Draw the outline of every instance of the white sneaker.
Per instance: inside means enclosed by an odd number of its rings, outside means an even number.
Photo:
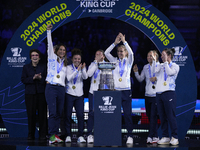
[[[89,135],[87,138],[87,143],[94,143],[94,136],[93,135]]]
[[[157,143],[159,141],[159,137],[153,137],[152,143]]]
[[[129,136],[127,139],[126,144],[133,144],[133,138]]]
[[[178,139],[177,139],[173,137],[172,138],[170,142],[171,145],[178,145],[179,143]]]
[[[67,143],[71,143],[71,137],[69,136],[67,136],[65,142]]]
[[[157,142],[159,144],[169,144],[170,142],[170,138],[168,137],[162,137],[164,138],[160,138],[162,139]]]
[[[152,139],[153,138],[149,137],[147,139],[147,144],[150,143],[152,143]]]
[[[79,143],[86,143],[85,139],[81,136],[80,136],[77,141]]]

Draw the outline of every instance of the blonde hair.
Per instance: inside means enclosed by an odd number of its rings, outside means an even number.
[[[117,50],[118,52],[118,48],[123,48],[126,53],[127,51],[126,57],[128,57],[128,52],[125,46],[123,45],[119,45],[118,47],[117,45]]]
[[[149,53],[152,52],[156,55],[156,62],[157,62],[159,58],[158,51],[156,50],[150,50]]]

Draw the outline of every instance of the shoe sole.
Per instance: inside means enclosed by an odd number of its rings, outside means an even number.
[[[54,142],[49,142],[49,144],[54,144],[59,142],[56,141]]]
[[[86,143],[86,141],[81,142],[77,141],[77,143]]]
[[[156,143],[160,145],[166,145],[171,143]]]
[[[95,142],[86,142],[89,144],[93,144]]]
[[[179,143],[175,143],[175,144],[170,143],[170,145],[177,146],[175,145],[179,145]]]
[[[152,144],[159,142],[157,141],[153,141]]]

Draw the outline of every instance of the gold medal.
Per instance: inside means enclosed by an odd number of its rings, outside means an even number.
[[[167,84],[168,83],[164,82],[163,85],[166,86]]]
[[[77,88],[75,87],[77,86],[72,86],[73,89]]]
[[[94,80],[94,83],[96,83],[96,80]]]
[[[152,88],[155,89],[155,86],[153,84]]]
[[[60,75],[59,74],[55,77],[60,78]]]
[[[122,80],[122,78],[119,78],[119,82],[123,81]]]

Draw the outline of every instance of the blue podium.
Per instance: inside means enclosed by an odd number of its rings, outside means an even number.
[[[119,91],[95,91],[94,94],[94,146],[121,146],[122,141],[121,138],[121,92]]]

